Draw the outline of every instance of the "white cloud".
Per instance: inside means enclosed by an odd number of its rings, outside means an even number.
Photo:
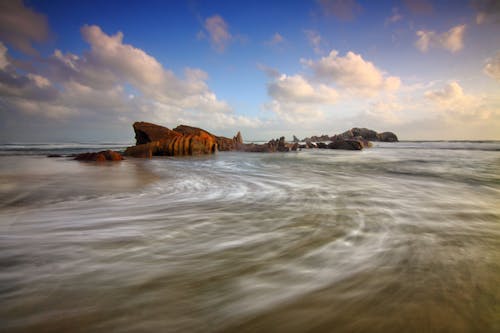
[[[439,90],[434,90],[425,92],[425,97],[433,103],[436,111],[441,112],[445,112],[453,117],[460,116],[468,118],[473,117],[477,119],[484,120],[489,118],[494,113],[490,107],[485,104],[484,97],[476,96],[464,93],[463,89],[458,82],[452,81]]]
[[[496,80],[500,82],[500,51],[497,51],[493,58],[487,59],[487,61],[483,69],[484,73]]]
[[[398,124],[402,122],[401,115],[401,111],[405,108],[399,102],[395,101],[378,101],[370,103],[370,104],[365,114],[365,116],[369,117],[375,122],[387,124]]]
[[[187,120],[191,124],[211,129],[221,128],[237,123],[250,127],[260,124],[257,119],[236,115],[227,103],[219,99],[207,84],[208,74],[200,69],[186,67],[183,77],[178,77],[170,70],[164,68],[155,58],[144,51],[123,42],[123,34],[119,32],[113,35],[106,34],[97,26],[85,26],[81,29],[84,39],[90,44],[90,49],[80,55],[69,53],[64,54],[57,49],[48,59],[42,59],[46,65],[38,72],[27,72],[16,68],[9,62],[6,47],[0,43],[0,95],[4,104],[11,110],[16,110],[24,114],[66,121],[92,118],[96,122],[118,119],[134,121],[139,120],[155,121],[171,126],[178,124],[182,120]]]
[[[323,84],[313,85],[300,75],[286,76],[288,75],[283,74],[276,80],[268,85],[268,92],[271,97],[278,101],[282,102],[316,104],[334,104],[338,98],[338,94],[336,90]]]
[[[415,46],[422,52],[427,52],[431,48],[442,48],[451,52],[454,53],[462,49],[464,45],[463,42],[464,35],[466,28],[466,24],[453,27],[447,31],[442,33],[436,33],[435,31],[425,30],[421,30],[417,31],[418,40],[416,41]]]
[[[205,20],[205,24],[204,26],[208,34],[213,48],[218,52],[224,52],[227,45],[232,39],[232,35],[229,31],[228,25],[222,17],[218,15],[213,15],[215,16],[210,17]]]
[[[33,55],[37,53],[31,44],[35,42],[39,43],[46,40],[50,33],[46,17],[25,6],[22,0],[5,0],[0,2],[0,39],[17,49],[27,54]]]
[[[317,123],[324,119],[326,109],[331,107],[336,104],[339,96],[335,89],[324,84],[312,83],[303,76],[298,74],[289,76],[285,74],[281,74],[278,76],[273,76],[271,81],[268,85],[268,95],[273,99],[264,106],[264,108],[273,112],[280,120],[290,124],[296,124],[300,123],[305,124]]]
[[[334,83],[345,89],[366,95],[373,95],[381,91],[395,91],[400,88],[401,82],[398,77],[391,76],[387,76],[371,62],[364,60],[361,55],[350,51],[342,58],[337,51],[332,50],[328,56],[324,57],[317,61],[309,60],[302,60],[303,64],[312,69],[316,77],[321,80],[328,83]]]

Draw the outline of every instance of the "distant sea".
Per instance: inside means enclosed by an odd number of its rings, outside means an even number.
[[[108,149],[121,150],[132,143],[0,144],[0,332],[500,332],[500,141],[409,141],[396,143],[375,143],[373,148],[360,151],[323,150],[315,149],[273,154],[222,152],[209,156],[176,158],[130,159],[121,162],[97,164],[73,161],[70,157],[46,158],[50,154],[64,155]]]

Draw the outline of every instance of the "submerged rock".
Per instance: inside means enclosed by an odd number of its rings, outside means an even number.
[[[99,162],[110,161],[119,161],[123,160],[123,158],[121,154],[117,152],[110,150],[105,150],[107,151],[103,151],[91,153],[85,153],[77,154],[74,158],[75,160],[82,161],[95,161]]]

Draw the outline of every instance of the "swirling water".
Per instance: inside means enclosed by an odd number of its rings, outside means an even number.
[[[52,159],[11,149],[0,155],[0,332],[307,332],[500,332],[500,142],[404,142],[378,145],[362,152],[319,150],[269,154],[221,153],[210,157],[182,158],[129,159],[120,163],[82,163],[63,158]]]

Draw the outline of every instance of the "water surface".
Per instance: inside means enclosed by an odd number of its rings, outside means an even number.
[[[0,330],[10,332],[133,332],[150,331],[179,332],[498,332],[500,327],[500,142],[404,142],[392,144],[379,143],[364,151],[307,150],[287,154],[220,153],[212,157],[131,159],[118,163],[88,164],[61,158],[44,157],[53,147],[10,149],[3,147],[0,159]],[[72,145],[57,148],[59,152],[75,149]]]

